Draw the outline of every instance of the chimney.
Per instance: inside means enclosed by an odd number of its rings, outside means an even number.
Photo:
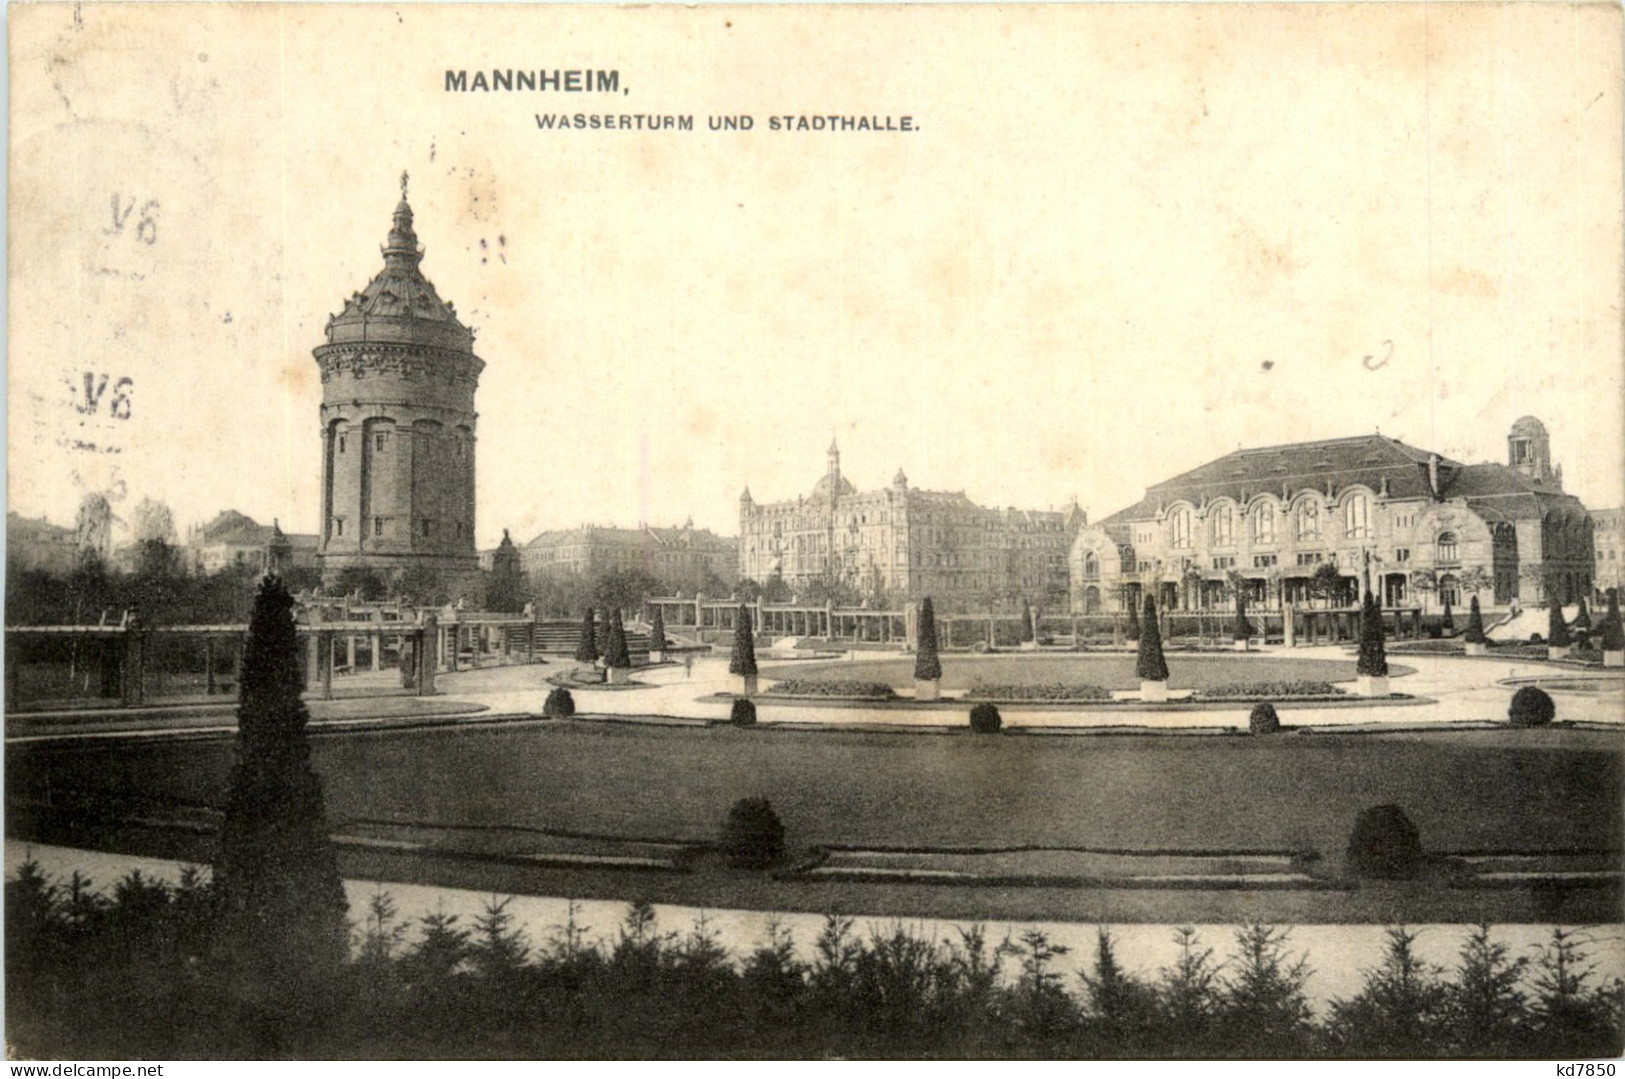
[[[1436,500],[1440,498],[1439,475],[1439,457],[1437,453],[1431,453],[1428,460],[1428,479],[1431,496]]]

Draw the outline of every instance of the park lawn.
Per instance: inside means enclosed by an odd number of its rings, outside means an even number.
[[[1467,731],[1444,735],[1339,735],[1189,738],[1142,736],[1046,737],[642,726],[553,721],[488,728],[321,734],[313,737],[313,760],[324,782],[330,820],[336,830],[355,820],[540,828],[629,838],[711,841],[728,806],[740,796],[765,795],[783,818],[792,853],[819,844],[889,847],[1082,847],[1133,850],[1312,850],[1338,861],[1357,811],[1374,804],[1397,802],[1412,817],[1430,851],[1619,849],[1622,776],[1617,735],[1567,730]],[[110,805],[134,798],[220,806],[233,754],[229,738],[75,747],[13,745],[8,751],[7,797],[79,789]]]
[[[942,657],[942,689],[967,690],[976,685],[1016,685],[1093,684],[1113,691],[1139,688],[1135,654],[1093,654],[957,656]],[[1173,653],[1168,656],[1169,686],[1175,689],[1205,689],[1239,683],[1306,681],[1353,682],[1357,674],[1355,661],[1283,657],[1274,655],[1190,655]],[[762,667],[762,677],[841,680],[859,679],[885,682],[895,687],[913,686],[914,659],[909,657],[892,660]],[[1390,674],[1395,677],[1413,673],[1415,669],[1390,663]]]

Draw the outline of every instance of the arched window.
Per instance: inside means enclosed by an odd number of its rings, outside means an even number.
[[[1356,494],[1348,498],[1344,504],[1344,530],[1347,538],[1355,539],[1368,537],[1368,505],[1365,496]]]
[[[1090,551],[1085,554],[1083,562],[1083,572],[1084,576],[1090,578],[1097,577],[1099,573],[1099,566],[1097,557],[1094,552]]]
[[[1311,499],[1303,502],[1297,512],[1297,536],[1298,540],[1318,539],[1321,533],[1319,507],[1315,501]]]
[[[1441,532],[1437,539],[1437,561],[1441,563],[1453,563],[1459,561],[1459,552],[1456,534],[1452,532]]]
[[[1218,508],[1212,513],[1212,527],[1211,531],[1212,543],[1217,546],[1227,546],[1233,544],[1234,540],[1233,531],[1233,512],[1230,506],[1226,505]]]
[[[1267,502],[1263,502],[1256,507],[1252,516],[1253,543],[1269,544],[1276,542],[1276,514],[1274,504]]]
[[[1177,548],[1190,548],[1192,544],[1192,515],[1190,510],[1182,508],[1174,512],[1171,518],[1170,527],[1170,546]]]

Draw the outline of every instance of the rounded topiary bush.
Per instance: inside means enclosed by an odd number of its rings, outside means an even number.
[[[1267,734],[1279,732],[1280,727],[1279,719],[1273,704],[1266,702],[1261,702],[1253,707],[1249,716],[1249,731],[1253,734]]]
[[[781,860],[784,850],[784,827],[766,798],[741,798],[731,807],[722,827],[720,847],[730,864],[737,868],[757,869],[766,868]]]
[[[561,687],[556,687],[550,692],[545,700],[542,715],[546,717],[555,718],[567,718],[575,715],[575,707],[572,695],[568,689]]]
[[[984,702],[975,705],[970,712],[970,728],[977,733],[996,733],[1002,728],[1002,718],[996,706],[990,703]]]
[[[1509,718],[1513,726],[1530,727],[1545,725],[1551,722],[1555,715],[1555,705],[1550,695],[1540,688],[1533,686],[1526,686],[1517,690],[1510,701]]]
[[[1422,860],[1422,851],[1418,829],[1398,805],[1385,804],[1363,810],[1356,819],[1347,847],[1347,868],[1352,875],[1363,878],[1396,880],[1413,879],[1419,872]]]
[[[757,720],[757,712],[755,704],[752,700],[745,698],[736,698],[732,703],[730,718],[730,722],[739,726],[745,726],[754,725]]]

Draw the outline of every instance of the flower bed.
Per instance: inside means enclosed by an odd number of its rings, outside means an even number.
[[[1340,696],[1344,691],[1328,682],[1312,680],[1288,680],[1222,684],[1200,689],[1194,695],[1200,699],[1286,699],[1310,697]]]
[[[778,681],[765,692],[771,696],[800,696],[850,698],[870,700],[889,700],[896,696],[891,686],[883,682],[852,680],[832,680],[791,678]]]
[[[1106,701],[1112,699],[1111,691],[1104,687],[1092,684],[1054,683],[1035,685],[1017,684],[975,685],[965,692],[964,698],[968,700],[1013,701]]]

